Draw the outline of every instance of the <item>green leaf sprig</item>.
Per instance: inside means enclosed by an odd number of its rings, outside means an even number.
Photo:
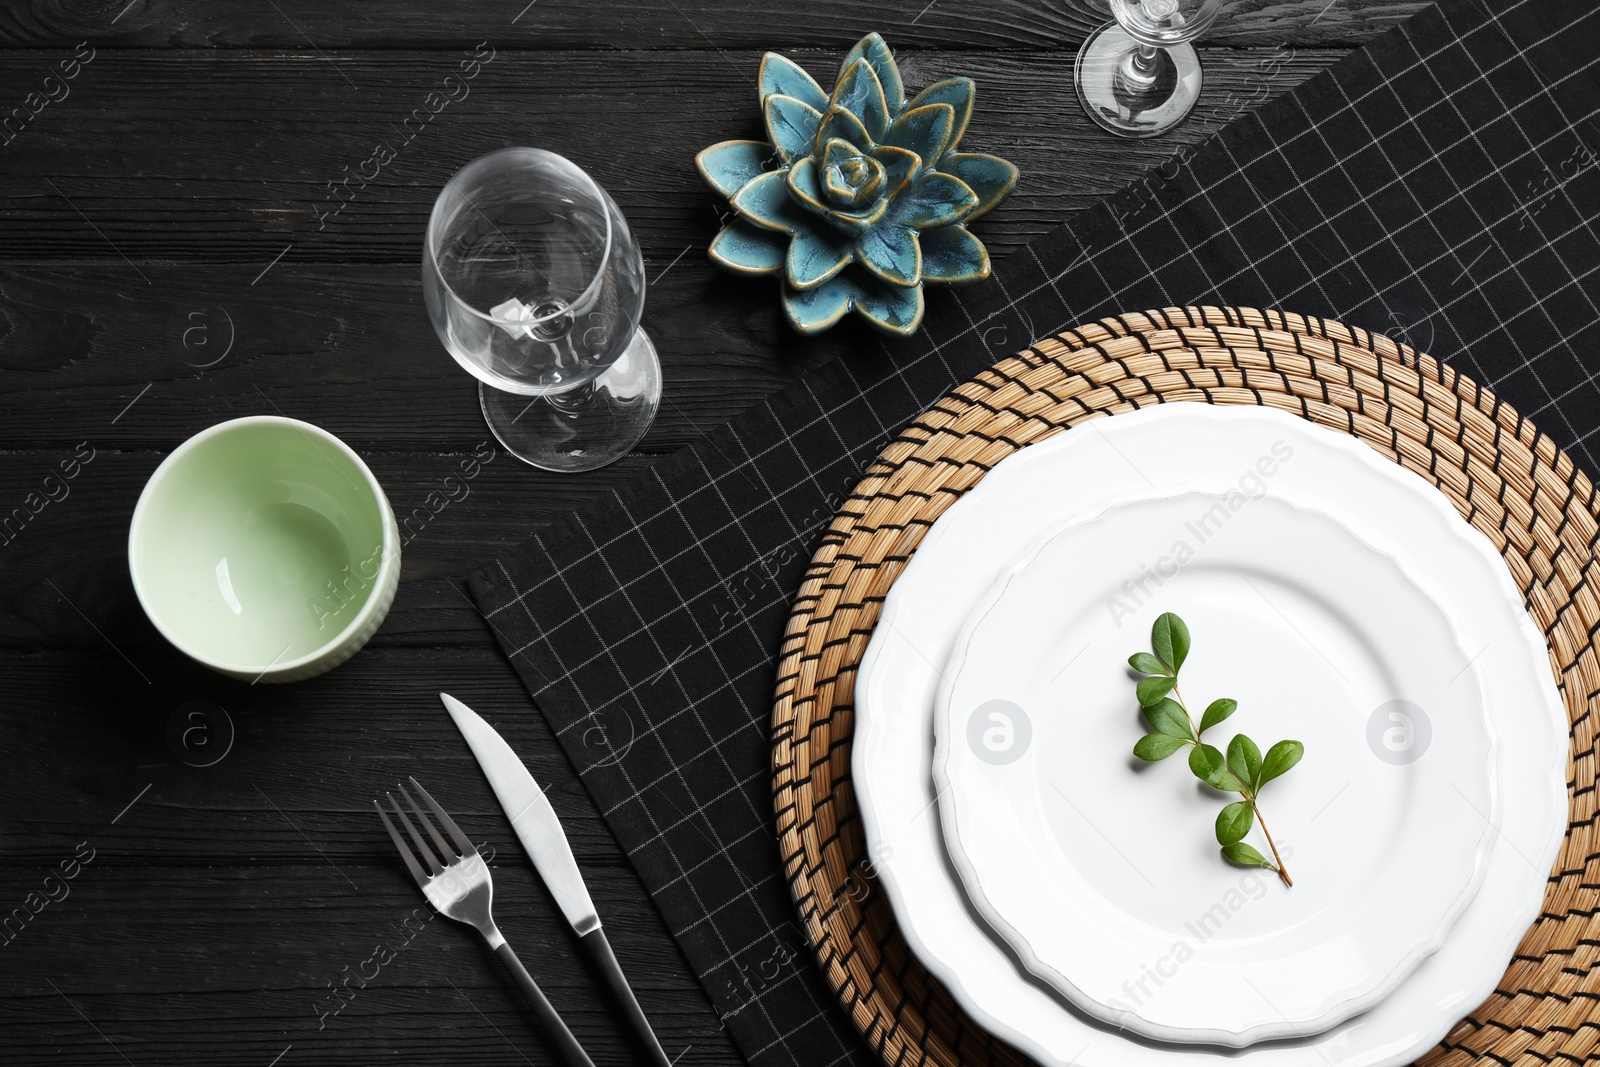
[[[1180,749],[1189,746],[1188,765],[1195,776],[1212,788],[1243,797],[1225,806],[1216,818],[1215,833],[1223,857],[1237,864],[1263,867],[1277,872],[1286,886],[1294,885],[1257,805],[1262,788],[1294,767],[1305,753],[1300,741],[1283,740],[1270,747],[1264,758],[1253,739],[1237,733],[1228,746],[1227,755],[1202,740],[1206,731],[1231,717],[1237,709],[1237,701],[1221,697],[1206,707],[1197,724],[1179,689],[1179,672],[1190,651],[1191,639],[1187,625],[1175,614],[1167,612],[1154,621],[1151,637],[1152,652],[1139,652],[1129,657],[1129,666],[1144,676],[1137,684],[1136,696],[1151,730],[1134,745],[1133,754],[1144,761],[1161,761]],[[1243,839],[1257,822],[1274,857],[1270,861]]]

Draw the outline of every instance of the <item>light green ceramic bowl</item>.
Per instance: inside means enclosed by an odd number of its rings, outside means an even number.
[[[213,670],[251,682],[289,682],[311,677],[344,662],[370,639],[392,604],[400,569],[398,530],[389,502],[373,474],[353,450],[327,431],[305,422],[277,416],[251,416],[217,424],[185,441],[159,465],[140,496],[129,531],[129,564],[135,591],[152,622],[178,649]]]

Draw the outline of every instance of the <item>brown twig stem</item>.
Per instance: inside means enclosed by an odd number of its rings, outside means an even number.
[[[1293,883],[1288,873],[1281,857],[1256,803],[1255,799],[1251,798],[1250,802],[1252,810],[1266,838],[1277,865],[1277,870],[1286,887],[1292,887]]]

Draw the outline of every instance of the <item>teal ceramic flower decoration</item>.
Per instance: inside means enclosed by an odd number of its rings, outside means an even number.
[[[832,92],[827,94],[800,66],[773,52],[763,57],[758,87],[768,140],[727,140],[699,152],[695,163],[707,183],[729,201],[737,216],[711,243],[710,257],[729,270],[748,275],[780,275],[786,317],[799,333],[825,331],[853,309],[875,327],[894,335],[910,335],[920,326],[924,312],[923,284],[968,284],[989,277],[988,251],[965,225],[1000,204],[1016,185],[1018,169],[992,154],[956,151],[972,115],[976,84],[962,76],[934,83],[907,101],[898,68],[883,39],[874,32],[856,44],[846,56]]]

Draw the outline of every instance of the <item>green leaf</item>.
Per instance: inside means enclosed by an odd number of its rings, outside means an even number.
[[[1175,685],[1175,680],[1169,676],[1147,677],[1139,682],[1136,689],[1137,697],[1141,706],[1148,707],[1165,698]]]
[[[1143,708],[1143,714],[1153,729],[1157,732],[1185,740],[1193,740],[1192,726],[1186,713],[1180,705],[1168,698],[1162,698],[1152,705]]]
[[[1198,743],[1191,751],[1188,758],[1190,768],[1196,777],[1215,788],[1225,792],[1240,792],[1245,784],[1227,770],[1226,761],[1222,753],[1213,746]]]
[[[1166,613],[1171,630],[1172,658],[1168,659],[1175,674],[1179,671],[1187,657],[1191,646],[1191,639],[1189,631],[1183,620],[1174,613]]]
[[[1239,864],[1249,866],[1258,866],[1276,870],[1274,866],[1257,850],[1248,844],[1240,841],[1222,847],[1221,851],[1224,857],[1230,861]]]
[[[1220,846],[1229,846],[1241,840],[1251,829],[1254,819],[1254,813],[1250,804],[1244,800],[1229,804],[1220,811],[1215,822],[1216,838]]]
[[[1214,701],[1205,709],[1200,728],[1202,733],[1225,720],[1233,714],[1237,708],[1237,701],[1227,698],[1221,698]]]
[[[1152,675],[1168,675],[1169,673],[1165,665],[1150,653],[1140,652],[1129,657],[1128,662],[1133,669],[1142,673]]]
[[[1164,613],[1157,618],[1152,627],[1151,637],[1152,651],[1166,669],[1166,673],[1177,675],[1177,665],[1174,661],[1173,637],[1171,623],[1177,617],[1171,613]]]
[[[1133,748],[1133,753],[1137,758],[1149,762],[1163,760],[1188,743],[1185,739],[1161,733],[1150,733],[1141,738]]]
[[[1300,761],[1304,753],[1304,747],[1302,743],[1292,740],[1283,740],[1272,746],[1262,763],[1260,776],[1257,784],[1258,788],[1287,772]]]
[[[1262,767],[1262,758],[1258,747],[1247,735],[1237,734],[1228,747],[1228,765],[1233,774],[1252,787],[1258,783]]]

